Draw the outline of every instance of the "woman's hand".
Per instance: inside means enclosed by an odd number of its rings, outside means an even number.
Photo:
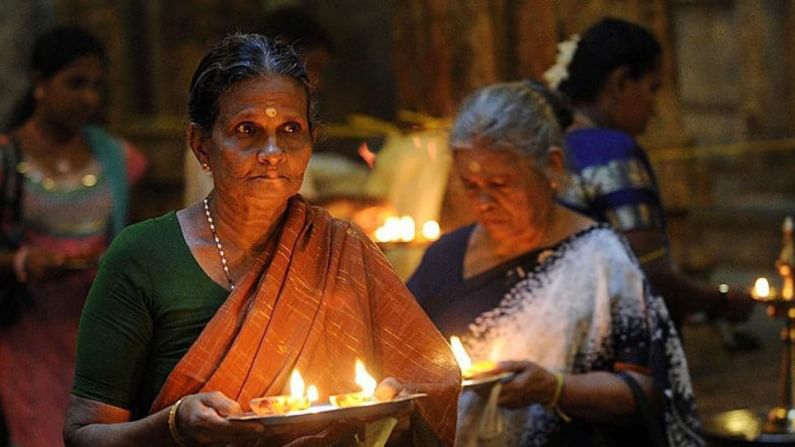
[[[501,407],[512,408],[518,408],[527,406],[534,403],[549,404],[553,398],[555,393],[557,382],[555,374],[532,362],[526,361],[508,361],[499,363],[498,367],[501,372],[512,372],[517,373],[511,380],[503,384],[498,403]]]
[[[23,265],[25,275],[30,283],[36,283],[44,281],[53,277],[61,270],[64,262],[63,256],[40,249],[36,248],[29,248],[26,255]]]
[[[381,381],[376,387],[374,392],[374,396],[377,401],[388,401],[399,395],[404,395],[408,393],[408,389],[396,379],[392,377],[388,377]]]
[[[186,396],[178,408],[176,419],[176,426],[178,434],[190,445],[208,445],[232,443],[260,438],[265,434],[265,427],[258,422],[238,421],[230,421],[225,417],[241,413],[240,405],[220,392],[210,392]]]
[[[724,317],[729,321],[735,323],[740,323],[748,320],[757,302],[752,297],[749,292],[732,290],[726,294],[726,301],[722,309],[718,309],[718,315]]]

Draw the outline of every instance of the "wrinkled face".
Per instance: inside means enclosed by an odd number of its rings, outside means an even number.
[[[500,240],[542,230],[542,224],[553,205],[553,195],[546,176],[532,161],[511,150],[488,148],[486,144],[481,144],[475,148],[454,150],[454,160],[456,173],[462,180],[470,207],[476,219],[494,240]]]
[[[91,122],[96,116],[102,104],[102,91],[104,79],[104,67],[99,57],[92,55],[87,55],[79,58],[61,69],[48,78],[36,82],[34,93],[36,100],[36,112],[41,113],[44,118],[54,124],[69,129],[77,129]]]
[[[612,120],[619,129],[631,135],[636,136],[644,132],[651,118],[655,113],[655,99],[662,83],[661,72],[658,68],[636,79],[627,77],[621,90]]]
[[[201,162],[208,162],[213,173],[214,185],[217,191],[227,197],[270,200],[285,200],[298,192],[312,151],[313,140],[308,121],[307,97],[301,84],[287,77],[272,75],[245,80],[238,83],[220,97],[218,102],[219,112],[209,138],[204,137],[199,144],[202,148],[197,153]],[[203,153],[208,158],[202,159]]]

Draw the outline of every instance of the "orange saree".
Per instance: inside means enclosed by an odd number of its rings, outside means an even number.
[[[307,384],[316,384],[323,400],[328,395],[360,390],[354,382],[354,359],[360,358],[378,380],[391,376],[419,391],[428,393],[429,397],[418,401],[417,411],[444,444],[452,445],[455,433],[457,402],[460,385],[459,370],[445,341],[394,272],[376,245],[349,224],[332,218],[322,209],[310,206],[299,197],[293,197],[288,205],[286,217],[272,256],[259,258],[237,286],[169,376],[152,407],[152,413],[166,407],[185,395],[210,391],[220,391],[239,402],[246,411],[251,397],[284,394],[293,368],[299,369]]]

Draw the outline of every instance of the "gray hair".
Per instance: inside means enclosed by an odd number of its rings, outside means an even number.
[[[520,82],[496,84],[479,89],[466,98],[459,110],[450,135],[450,146],[455,149],[469,149],[477,147],[478,142],[485,139],[498,147],[516,151],[522,155],[530,157],[540,165],[545,164],[551,146],[563,147],[561,130],[551,109],[542,96]]]
[[[247,34],[235,33],[227,36],[207,52],[194,73],[190,86],[188,114],[191,121],[206,131],[211,130],[219,112],[218,105],[220,96],[231,89],[237,83],[253,78],[270,75],[284,76],[292,79],[303,87],[308,103],[308,122],[311,129],[317,126],[317,117],[314,98],[309,87],[309,81],[303,60],[294,47],[268,37],[256,34]]]

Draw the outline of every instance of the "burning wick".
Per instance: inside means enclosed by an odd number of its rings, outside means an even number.
[[[453,353],[465,379],[471,378],[477,375],[496,369],[496,363],[492,361],[481,361],[473,364],[470,357],[467,353],[459,337],[451,335],[450,342]]]
[[[424,223],[422,229],[422,233],[423,237],[427,240],[433,241],[439,239],[441,231],[438,222],[431,220]]]
[[[755,282],[752,293],[753,297],[759,299],[765,299],[769,298],[770,294],[770,287],[767,279],[763,277],[759,277]]]
[[[315,385],[310,385],[305,395],[305,383],[299,371],[293,370],[290,380],[290,395],[269,396],[253,399],[249,402],[252,410],[259,415],[278,415],[306,409],[310,407],[311,403],[316,401],[320,395]]]
[[[361,387],[363,391],[329,396],[329,400],[332,405],[336,407],[347,407],[359,405],[373,401],[374,392],[377,386],[377,381],[367,371],[363,363],[358,359],[356,359],[355,370],[355,383]]]
[[[417,236],[417,226],[413,218],[407,215],[402,217],[392,216],[387,218],[382,226],[375,230],[375,239],[379,242],[412,242]],[[424,239],[428,241],[433,241],[439,238],[441,231],[438,223],[433,220],[429,220],[422,225],[421,234]]]

